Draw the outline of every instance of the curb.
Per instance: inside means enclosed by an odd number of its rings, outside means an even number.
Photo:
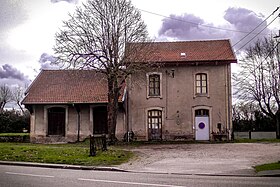
[[[4,165],[19,166],[36,167],[50,168],[65,169],[82,170],[88,170],[105,171],[113,171],[122,172],[126,172],[128,171],[124,170],[114,167],[104,167],[88,166],[74,165],[56,164],[52,164],[27,162],[23,162],[5,161],[0,161],[0,165]]]
[[[280,177],[280,170],[268,170],[266,171],[262,171],[256,174],[257,176],[262,177]]]
[[[234,177],[280,177],[280,170],[265,171],[257,173],[253,175],[247,174],[227,174],[219,173],[221,174],[201,173],[196,173],[192,174],[186,173],[176,173],[156,172],[139,171],[129,170],[125,170],[115,167],[106,167],[86,166],[76,165],[56,164],[41,163],[29,162],[24,162],[4,161],[0,161],[0,165],[21,166],[33,167],[52,168],[62,169],[83,170],[87,170],[104,171],[125,172],[136,173],[140,173],[161,174],[167,174],[178,175],[199,176],[213,176]]]
[[[234,174],[218,173],[184,173],[168,172],[163,172],[147,171],[139,171],[129,170],[125,170],[126,172],[135,173],[140,173],[157,174],[164,174],[177,175],[194,176],[211,176],[215,177],[213,176],[220,177],[259,177],[261,176],[246,174]]]

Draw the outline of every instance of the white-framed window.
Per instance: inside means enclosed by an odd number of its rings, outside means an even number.
[[[204,95],[208,94],[208,78],[206,73],[197,73],[195,76],[195,94],[198,95]]]
[[[160,96],[160,76],[157,74],[151,74],[153,75],[149,75],[149,96]]]
[[[161,99],[162,95],[162,73],[154,72],[150,72],[152,73],[147,73],[147,98],[154,97],[160,97]]]
[[[149,110],[148,113],[148,128],[151,129],[160,129],[162,125],[162,111],[160,110]]]

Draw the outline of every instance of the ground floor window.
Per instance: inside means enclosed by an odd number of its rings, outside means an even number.
[[[162,111],[160,110],[149,110],[148,113],[148,124],[149,136],[149,140],[161,140],[162,136]]]
[[[66,112],[65,108],[61,107],[53,107],[48,109],[48,135],[59,135],[64,136],[65,134],[65,121],[66,117],[65,116]]]

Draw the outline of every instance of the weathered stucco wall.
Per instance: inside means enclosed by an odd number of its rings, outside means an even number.
[[[34,143],[42,143],[63,142],[73,142],[77,141],[78,137],[78,114],[75,108],[71,105],[33,105],[33,111],[34,111],[31,115],[30,141]],[[66,109],[65,130],[65,136],[48,135],[48,130],[47,109],[51,107],[63,107]],[[93,133],[93,127],[92,112],[91,108],[94,106],[88,105],[80,105],[80,132],[79,136],[80,142],[86,138]],[[122,138],[124,134],[125,130],[123,129],[125,125],[124,124],[124,112],[120,110],[119,113],[117,123],[117,129],[116,133],[117,137]]]
[[[129,127],[132,129],[139,140],[147,140],[148,129],[147,124],[147,111],[151,109],[158,109],[162,110],[162,125],[162,139],[173,139],[177,137],[195,138],[194,119],[194,109],[202,108],[209,109],[210,113],[210,133],[213,131],[217,131],[217,123],[221,123],[223,128],[228,129],[230,124],[229,119],[229,114],[231,103],[231,99],[228,87],[230,84],[230,65],[215,65],[211,66],[178,66],[161,68],[150,72],[154,72],[161,73],[161,82],[162,90],[161,97],[153,98],[154,97],[147,98],[147,80],[146,73],[139,73],[132,76],[130,82],[128,83],[130,95],[129,100]],[[206,73],[208,78],[208,94],[204,96],[196,96],[195,91],[195,73]],[[172,71],[175,73],[173,78]]]

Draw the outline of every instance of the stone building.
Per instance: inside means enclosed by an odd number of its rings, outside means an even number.
[[[231,47],[229,40],[209,40],[203,41],[157,42],[149,44],[154,49],[149,55],[149,61],[155,65],[148,70],[139,72],[131,75],[123,86],[122,92],[119,101],[119,110],[116,135],[121,140],[127,132],[133,132],[135,140],[172,140],[181,139],[212,140],[216,134],[220,134],[230,138],[230,132],[232,128],[231,115],[231,63],[236,63],[237,61]],[[107,83],[103,76],[90,70],[43,70],[34,81],[27,91],[23,102],[31,113],[31,141],[38,142],[75,141],[79,138],[83,139],[92,134],[107,133],[107,112],[106,108],[107,98]],[[143,57],[138,63],[147,63]],[[140,43],[132,45],[143,45]],[[135,54],[141,56],[145,54]]]
[[[207,41],[197,41],[165,42],[153,43],[153,55],[148,59],[158,65],[149,71],[139,73],[132,75],[128,86],[129,98],[128,96],[129,125],[129,129],[133,131],[136,137],[140,140],[167,140],[182,139],[209,140],[213,138],[213,134],[223,134],[229,136],[232,127],[231,114],[231,63],[236,63],[237,61],[231,47],[229,40],[211,40]]]

